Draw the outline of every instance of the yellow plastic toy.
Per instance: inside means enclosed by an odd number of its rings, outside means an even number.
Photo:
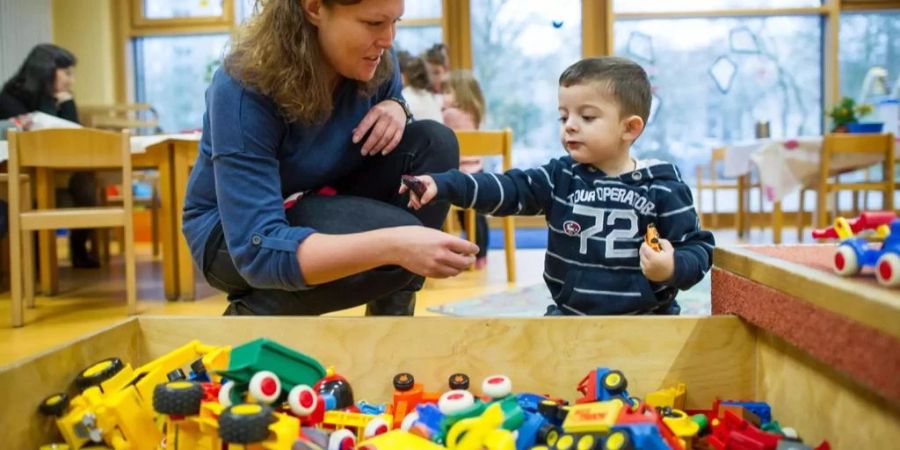
[[[116,450],[152,450],[158,448],[163,438],[163,433],[156,421],[151,399],[156,385],[168,382],[167,375],[175,370],[183,368],[200,358],[209,373],[227,367],[230,347],[216,347],[204,345],[197,341],[193,341],[135,370],[129,364],[123,364],[117,357],[103,360],[83,370],[75,380],[84,391],[66,404],[64,394],[56,394],[45,399],[40,410],[57,415],[56,424],[66,443],[72,448],[83,448],[88,445],[104,443]]]
[[[686,385],[683,383],[678,383],[675,387],[671,387],[652,392],[645,396],[645,402],[651,406],[659,408],[666,407],[683,410],[686,392]]]
[[[386,432],[391,430],[393,421],[392,416],[387,414],[374,415],[344,411],[333,411],[325,411],[323,423],[327,428],[334,428],[335,430],[348,429],[355,431],[357,442],[360,442],[369,437]]]
[[[615,423],[624,405],[622,401],[618,399],[614,399],[609,401],[588,403],[571,406],[562,425],[563,430],[568,433],[607,433]]]
[[[377,436],[360,443],[356,450],[391,450],[395,449],[412,450],[444,450],[445,448],[422,437],[400,430],[395,430]]]
[[[512,432],[501,428],[504,421],[504,416],[500,403],[492,403],[480,417],[463,419],[454,424],[450,429],[446,438],[446,448],[453,450],[515,450],[515,437]]]
[[[699,425],[695,422],[683,411],[679,409],[672,409],[671,414],[663,417],[663,421],[678,438],[681,443],[683,448],[692,448],[691,444],[694,437],[699,433],[700,429]]]

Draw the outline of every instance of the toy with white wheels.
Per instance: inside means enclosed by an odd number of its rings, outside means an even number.
[[[837,249],[833,258],[833,263],[832,267],[834,272],[842,276],[852,276],[857,274],[860,272],[861,268],[857,251],[854,246],[847,244],[842,244]]]
[[[900,286],[900,219],[896,219],[892,212],[884,212],[873,216],[870,212],[859,217],[867,217],[866,225],[850,225],[859,223],[859,219],[849,221],[840,217],[836,219],[834,226],[824,230],[818,230],[814,231],[814,237],[821,238],[837,237],[841,239],[832,260],[832,268],[835,273],[842,276],[854,276],[860,273],[865,268],[872,268],[878,283],[886,287],[895,287]],[[877,229],[876,238],[884,238],[883,243],[879,246],[873,242],[869,242],[865,237],[854,235],[857,230]],[[868,213],[871,217],[864,215]]]
[[[329,437],[327,450],[353,450],[356,446],[356,437],[353,432],[347,429],[340,429],[333,432]]]
[[[889,287],[895,287],[900,286],[900,253],[885,253],[877,260],[875,271],[878,282],[882,285]]]

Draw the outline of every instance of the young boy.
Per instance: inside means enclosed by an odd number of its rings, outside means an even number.
[[[453,204],[496,216],[545,214],[549,227],[544,277],[556,304],[548,308],[547,315],[668,314],[679,314],[680,308],[675,300],[677,291],[687,289],[700,281],[711,266],[714,241],[712,234],[700,229],[690,190],[674,165],[656,160],[634,160],[630,154],[630,147],[643,131],[650,110],[651,96],[647,75],[639,65],[623,58],[603,57],[582,60],[566,69],[560,77],[559,104],[561,142],[569,154],[536,169],[522,170],[514,169],[504,174],[465,174],[455,171],[417,177],[426,188],[422,195],[410,194],[410,206],[417,209],[437,197],[450,200]],[[643,238],[649,224],[655,224],[660,236],[658,252],[645,243]],[[409,190],[401,184],[401,193]]]

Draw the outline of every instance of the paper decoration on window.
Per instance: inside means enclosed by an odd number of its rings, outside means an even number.
[[[657,87],[653,87],[654,92],[651,95],[651,105],[649,114],[647,122],[649,124],[654,122],[654,120],[658,113],[661,107],[662,101],[661,97],[658,96],[655,91]]]
[[[634,58],[650,63],[654,62],[654,55],[653,51],[652,38],[650,35],[639,32],[632,32],[629,36],[626,48],[627,48],[627,53]]]
[[[560,20],[553,20],[552,23],[553,28],[557,29],[561,28],[564,24],[564,21]]]
[[[748,27],[741,27],[730,30],[729,37],[730,47],[732,52],[741,53],[757,54],[760,53],[760,47],[755,34]]]
[[[728,94],[737,71],[737,66],[728,56],[720,56],[710,67],[709,72],[721,94]]]

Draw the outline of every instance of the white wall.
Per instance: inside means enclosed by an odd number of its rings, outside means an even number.
[[[40,43],[51,42],[53,41],[51,0],[0,0],[0,84],[5,83],[17,70],[33,46]]]

